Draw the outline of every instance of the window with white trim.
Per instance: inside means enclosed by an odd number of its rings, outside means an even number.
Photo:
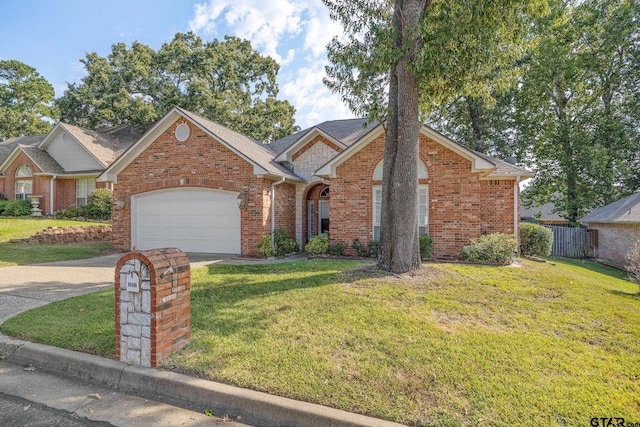
[[[31,168],[27,164],[23,164],[16,169],[15,178],[15,200],[28,200],[32,194],[32,172]],[[21,178],[30,178],[28,179],[19,179]]]
[[[420,235],[428,235],[428,185],[424,184],[418,184],[418,191],[417,209],[418,219],[418,229]],[[381,209],[382,195],[382,185],[374,185],[373,188],[373,240],[379,241],[380,237]],[[428,172],[426,166],[421,160],[418,160],[418,165],[417,169],[418,179],[428,179]],[[382,180],[383,170],[383,161],[380,161],[374,170],[373,179],[378,181]]]
[[[95,178],[82,178],[76,180],[76,206],[79,207],[87,205],[89,196],[96,188],[96,182]]]
[[[417,206],[418,224],[419,235],[428,235],[428,185],[422,184],[418,186],[418,201]],[[373,185],[373,240],[379,241],[380,237],[381,209],[382,197],[382,185]]]

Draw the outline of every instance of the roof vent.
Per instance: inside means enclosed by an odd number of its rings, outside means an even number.
[[[516,165],[516,157],[512,156],[508,156],[510,157],[507,157],[503,160],[506,162],[513,165]]]
[[[177,140],[182,142],[186,140],[189,136],[190,132],[189,126],[183,123],[177,126],[175,130],[175,135]]]

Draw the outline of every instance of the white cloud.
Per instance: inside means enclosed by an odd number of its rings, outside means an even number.
[[[282,66],[279,78],[281,90],[284,98],[289,100],[297,109],[296,119],[299,126],[306,127],[325,120],[352,117],[351,113],[338,97],[333,94],[323,85],[322,80],[325,76],[324,67],[327,63],[326,46],[334,36],[343,34],[341,26],[330,19],[328,11],[321,0],[272,0],[268,2],[261,0],[213,0],[195,5],[193,18],[189,23],[189,29],[197,33],[209,34],[218,31],[222,27],[233,35],[250,40],[254,48],[266,55],[273,57]],[[289,78],[283,82],[284,76]]]

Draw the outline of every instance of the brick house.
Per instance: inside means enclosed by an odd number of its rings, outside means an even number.
[[[580,220],[591,229],[598,230],[598,236],[595,257],[605,263],[624,269],[627,264],[626,255],[640,239],[640,191],[603,207],[596,209]]]
[[[251,256],[257,255],[257,242],[278,227],[286,227],[303,247],[312,236],[328,232],[332,243],[343,242],[348,249],[355,238],[365,244],[378,238],[379,228],[384,130],[381,124],[366,124],[364,119],[327,121],[266,145],[178,107],[174,107],[98,177],[98,182],[112,182],[114,187],[113,242],[115,247],[127,250],[174,246],[188,252],[233,253]],[[420,232],[434,237],[434,256],[441,258],[456,258],[460,248],[482,234],[498,232],[518,235],[519,182],[532,176],[532,172],[469,150],[424,125],[420,130],[419,204]]]
[[[0,193],[9,200],[18,199],[30,200],[31,196],[39,196],[40,207],[45,215],[74,206],[86,205],[89,194],[97,187],[109,186],[108,182],[96,184],[96,177],[106,169],[116,158],[119,154],[134,143],[139,135],[127,126],[123,126],[93,131],[58,122],[48,134],[11,138],[0,143]]]

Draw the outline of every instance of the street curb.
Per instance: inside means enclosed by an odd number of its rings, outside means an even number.
[[[0,350],[8,362],[22,366],[29,365],[41,370],[107,387],[115,388],[126,393],[135,394],[197,411],[212,410],[216,416],[226,415],[235,420],[255,426],[298,427],[320,427],[324,426],[341,427],[385,427],[402,426],[400,424],[356,414],[324,406],[271,395],[255,391],[204,380],[180,374],[148,368],[137,367],[109,359],[30,342],[18,342],[19,344],[4,344]]]

